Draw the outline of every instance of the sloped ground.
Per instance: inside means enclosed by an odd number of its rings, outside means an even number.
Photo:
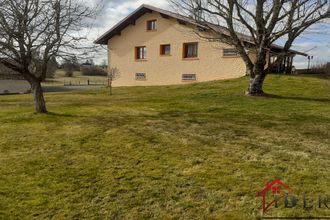
[[[270,179],[281,178],[299,195],[305,194],[313,198],[320,194],[330,195],[329,187],[330,137],[330,80],[321,78],[290,76],[270,76],[265,82],[265,91],[273,96],[256,98],[242,96],[247,84],[247,78],[182,86],[115,88],[113,96],[108,96],[108,90],[101,90],[45,95],[51,113],[47,115],[37,115],[33,113],[32,99],[31,95],[0,97],[0,219],[43,219],[48,218],[65,219],[173,219],[253,219],[261,215],[261,201],[256,195]],[[315,209],[316,204],[312,210],[271,208],[266,216],[329,216],[329,210]]]

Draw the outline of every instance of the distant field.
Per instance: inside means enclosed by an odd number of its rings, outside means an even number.
[[[114,88],[114,96],[109,96],[107,89],[67,93],[45,94],[50,114],[42,115],[33,114],[32,95],[8,96],[0,97],[0,219],[208,219],[241,220],[254,219],[261,216],[261,199],[255,197],[268,181],[279,178],[286,182],[298,196],[305,194],[314,200],[314,209],[305,210],[300,207],[292,209],[270,209],[266,216],[296,216],[305,217],[330,216],[329,210],[316,208],[316,195],[330,195],[330,149],[330,79],[314,76],[286,76],[272,75],[265,80],[265,91],[273,96],[266,97],[245,97],[242,92],[247,88],[248,78],[176,86]]]
[[[52,79],[46,79],[48,80],[44,83],[42,84],[45,86],[54,85],[58,85],[71,84],[69,83],[76,85],[83,84],[87,84],[88,79],[90,83],[93,84],[106,84],[107,82],[107,77],[103,76],[82,76],[80,71],[75,71],[73,77],[67,77],[66,78],[65,73],[63,70],[59,70],[55,73],[55,77]]]

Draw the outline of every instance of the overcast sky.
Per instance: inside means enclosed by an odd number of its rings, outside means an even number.
[[[89,40],[93,41],[103,34],[118,22],[124,18],[141,5],[143,4],[147,4],[165,9],[169,9],[169,5],[168,0],[104,0],[103,6],[91,29],[89,33]],[[313,28],[308,31],[305,35],[300,37],[294,44],[293,48],[302,52],[306,52],[315,57],[312,61],[312,65],[325,63],[330,61],[330,23],[329,20],[327,24],[317,25]],[[307,58],[301,56],[297,56],[294,60],[294,65],[298,68],[307,68]],[[97,55],[95,61],[100,64],[102,61],[107,59],[106,54],[106,48],[101,53]]]

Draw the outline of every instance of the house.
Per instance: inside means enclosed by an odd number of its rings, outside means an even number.
[[[120,70],[120,76],[114,83],[115,86],[158,85],[181,84],[189,82],[199,82],[240,77],[246,75],[246,67],[237,50],[231,45],[220,42],[211,42],[201,38],[195,32],[197,28],[201,34],[208,34],[209,30],[197,23],[191,18],[182,16],[178,14],[147,5],[142,5],[128,16],[96,40],[95,43],[108,46],[108,58],[109,68],[116,67]],[[276,66],[274,71],[282,71],[288,66],[292,66],[292,62],[293,58],[296,54],[305,55],[296,51],[291,50],[289,55],[282,64]],[[268,56],[269,63],[275,59],[277,54],[284,48],[274,45]],[[228,32],[224,27],[216,26],[224,34]],[[249,36],[241,35],[242,39],[247,42],[249,41]],[[251,57],[255,56],[252,50],[249,53]]]
[[[23,94],[30,93],[31,91],[31,85],[25,80],[4,79],[0,79],[0,95],[17,94]]]
[[[5,67],[4,65],[0,64],[0,95],[16,94],[29,93],[31,88],[30,84],[19,74]]]

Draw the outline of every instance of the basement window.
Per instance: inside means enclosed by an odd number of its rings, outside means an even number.
[[[185,81],[196,81],[197,77],[196,79],[196,74],[182,74],[182,80]]]
[[[153,31],[157,30],[157,20],[151,20],[147,21],[147,31]]]
[[[239,51],[237,49],[233,48],[228,48],[230,49],[223,49],[223,56],[226,57],[230,57],[239,56]]]
[[[146,80],[146,74],[144,73],[136,73],[135,75],[135,79],[138,80]]]

